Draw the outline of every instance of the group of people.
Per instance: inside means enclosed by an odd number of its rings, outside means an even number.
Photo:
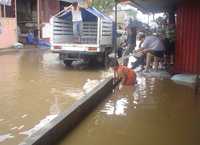
[[[140,42],[140,45],[138,50],[133,50],[133,53],[137,54],[137,56],[134,56],[138,59],[132,64],[132,68],[129,68],[125,65],[119,65],[117,60],[111,60],[110,66],[113,68],[117,75],[117,79],[121,79],[121,83],[124,85],[132,85],[136,83],[136,74],[134,70],[134,69],[140,65],[144,66],[145,64],[145,70],[143,71],[147,72],[150,70],[151,66],[151,61],[153,57],[154,59],[154,63],[155,69],[158,69],[158,65],[159,59],[160,58],[164,55],[164,46],[161,40],[157,37],[152,35],[150,36],[145,36],[144,34],[140,34],[139,38]]]
[[[132,64],[132,68],[134,69],[140,65],[144,68],[144,72],[150,72],[151,69],[158,70],[159,63],[164,56],[165,48],[163,43],[161,39],[158,37],[154,35],[146,36],[144,34],[140,34],[139,37],[140,43],[139,48],[138,50],[134,50],[133,53],[135,56],[137,60]],[[152,57],[153,59],[153,64],[152,61]]]
[[[162,63],[165,64],[167,63],[167,56],[170,56],[170,64],[173,64],[174,45],[174,40],[171,40],[174,38],[169,35],[173,35],[172,31],[168,31],[168,38],[166,37],[160,37],[153,35],[147,36],[146,37],[144,33],[138,35],[138,38],[140,42],[139,47],[139,49],[135,50],[136,44],[136,28],[129,25],[127,28],[127,35],[128,33],[127,42],[127,48],[124,53],[123,56],[127,56],[131,53],[133,54],[136,59],[136,61],[132,63],[132,68],[128,68],[127,65],[127,59],[124,59],[125,63],[122,64],[124,65],[119,65],[118,61],[114,59],[110,60],[110,65],[114,70],[116,72],[118,80],[119,79],[121,79],[121,84],[128,85],[132,85],[136,83],[136,74],[133,70],[139,66],[140,66],[145,70],[143,71],[147,73],[149,72],[153,69],[158,71],[159,65],[159,61],[160,63],[162,59]],[[77,1],[70,6],[69,7],[65,7],[65,11],[72,11],[73,30],[74,36],[80,36],[82,21],[81,9]],[[171,37],[172,39],[169,38]],[[153,63],[152,61],[153,58]]]
[[[136,74],[134,70],[138,67],[141,66],[142,69],[144,73],[148,73],[152,71],[156,71],[161,68],[162,70],[166,64],[168,64],[173,65],[174,61],[175,45],[174,37],[174,33],[168,31],[168,33],[171,33],[169,37],[164,37],[163,35],[159,36],[155,35],[149,35],[147,36],[143,33],[139,33],[137,37],[140,42],[137,50],[135,50],[134,44],[127,44],[127,50],[125,50],[125,55],[129,56],[128,53],[132,53],[133,55],[136,59],[136,61],[132,63],[131,68],[127,68],[127,59],[124,59],[122,66],[118,64],[117,60],[115,60],[111,61],[111,65],[109,65],[113,68],[117,75],[116,76],[117,78],[123,80],[121,81],[122,83],[120,84],[127,85],[132,85],[136,83]],[[130,43],[130,41],[127,42]],[[126,58],[128,57],[123,57]],[[169,62],[168,60],[169,57]]]

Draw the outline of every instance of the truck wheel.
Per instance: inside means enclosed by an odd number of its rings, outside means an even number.
[[[65,65],[66,66],[70,66],[72,64],[72,60],[65,60],[63,61]]]

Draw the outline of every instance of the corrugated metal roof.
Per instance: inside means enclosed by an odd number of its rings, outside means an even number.
[[[104,20],[112,22],[112,19],[105,15],[104,14],[93,7],[88,7],[90,8],[81,8],[81,13],[82,11],[81,15],[82,13],[83,20],[92,21],[96,21],[97,18],[100,18]],[[61,18],[68,19],[72,19],[71,16],[72,18],[71,13],[71,11],[67,12],[62,11],[64,12],[62,13],[58,12],[60,13],[59,15],[57,14],[56,16]]]
[[[179,2],[184,1],[182,0],[120,0],[120,2],[124,2],[127,1],[132,2],[129,4],[131,4],[138,8],[142,11],[145,12],[154,12],[152,13],[162,12],[170,10],[173,10]]]

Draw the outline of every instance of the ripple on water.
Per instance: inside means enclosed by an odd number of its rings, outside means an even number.
[[[126,98],[122,98],[120,99],[115,102],[115,103],[110,100],[109,99],[108,103],[105,104],[105,106],[101,111],[102,113],[106,113],[108,115],[118,115],[116,116],[120,115],[124,116],[127,115],[126,112],[127,107],[128,103],[128,99]]]

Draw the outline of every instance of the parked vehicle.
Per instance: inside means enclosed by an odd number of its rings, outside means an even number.
[[[82,31],[80,36],[80,40],[78,43],[74,37],[73,32],[73,27],[72,16],[71,12],[67,12],[63,10],[56,15],[51,18],[50,22],[52,27],[51,28],[51,36],[50,40],[51,44],[51,48],[52,52],[59,53],[60,57],[60,59],[66,64],[64,65],[69,65],[75,60],[81,60],[88,61],[92,62],[97,61],[104,64],[105,65],[107,65],[108,61],[108,55],[113,51],[112,36],[113,38],[112,32],[113,34],[113,23],[111,19],[100,12],[94,8],[88,8],[86,9],[82,8],[81,10],[83,21]]]

